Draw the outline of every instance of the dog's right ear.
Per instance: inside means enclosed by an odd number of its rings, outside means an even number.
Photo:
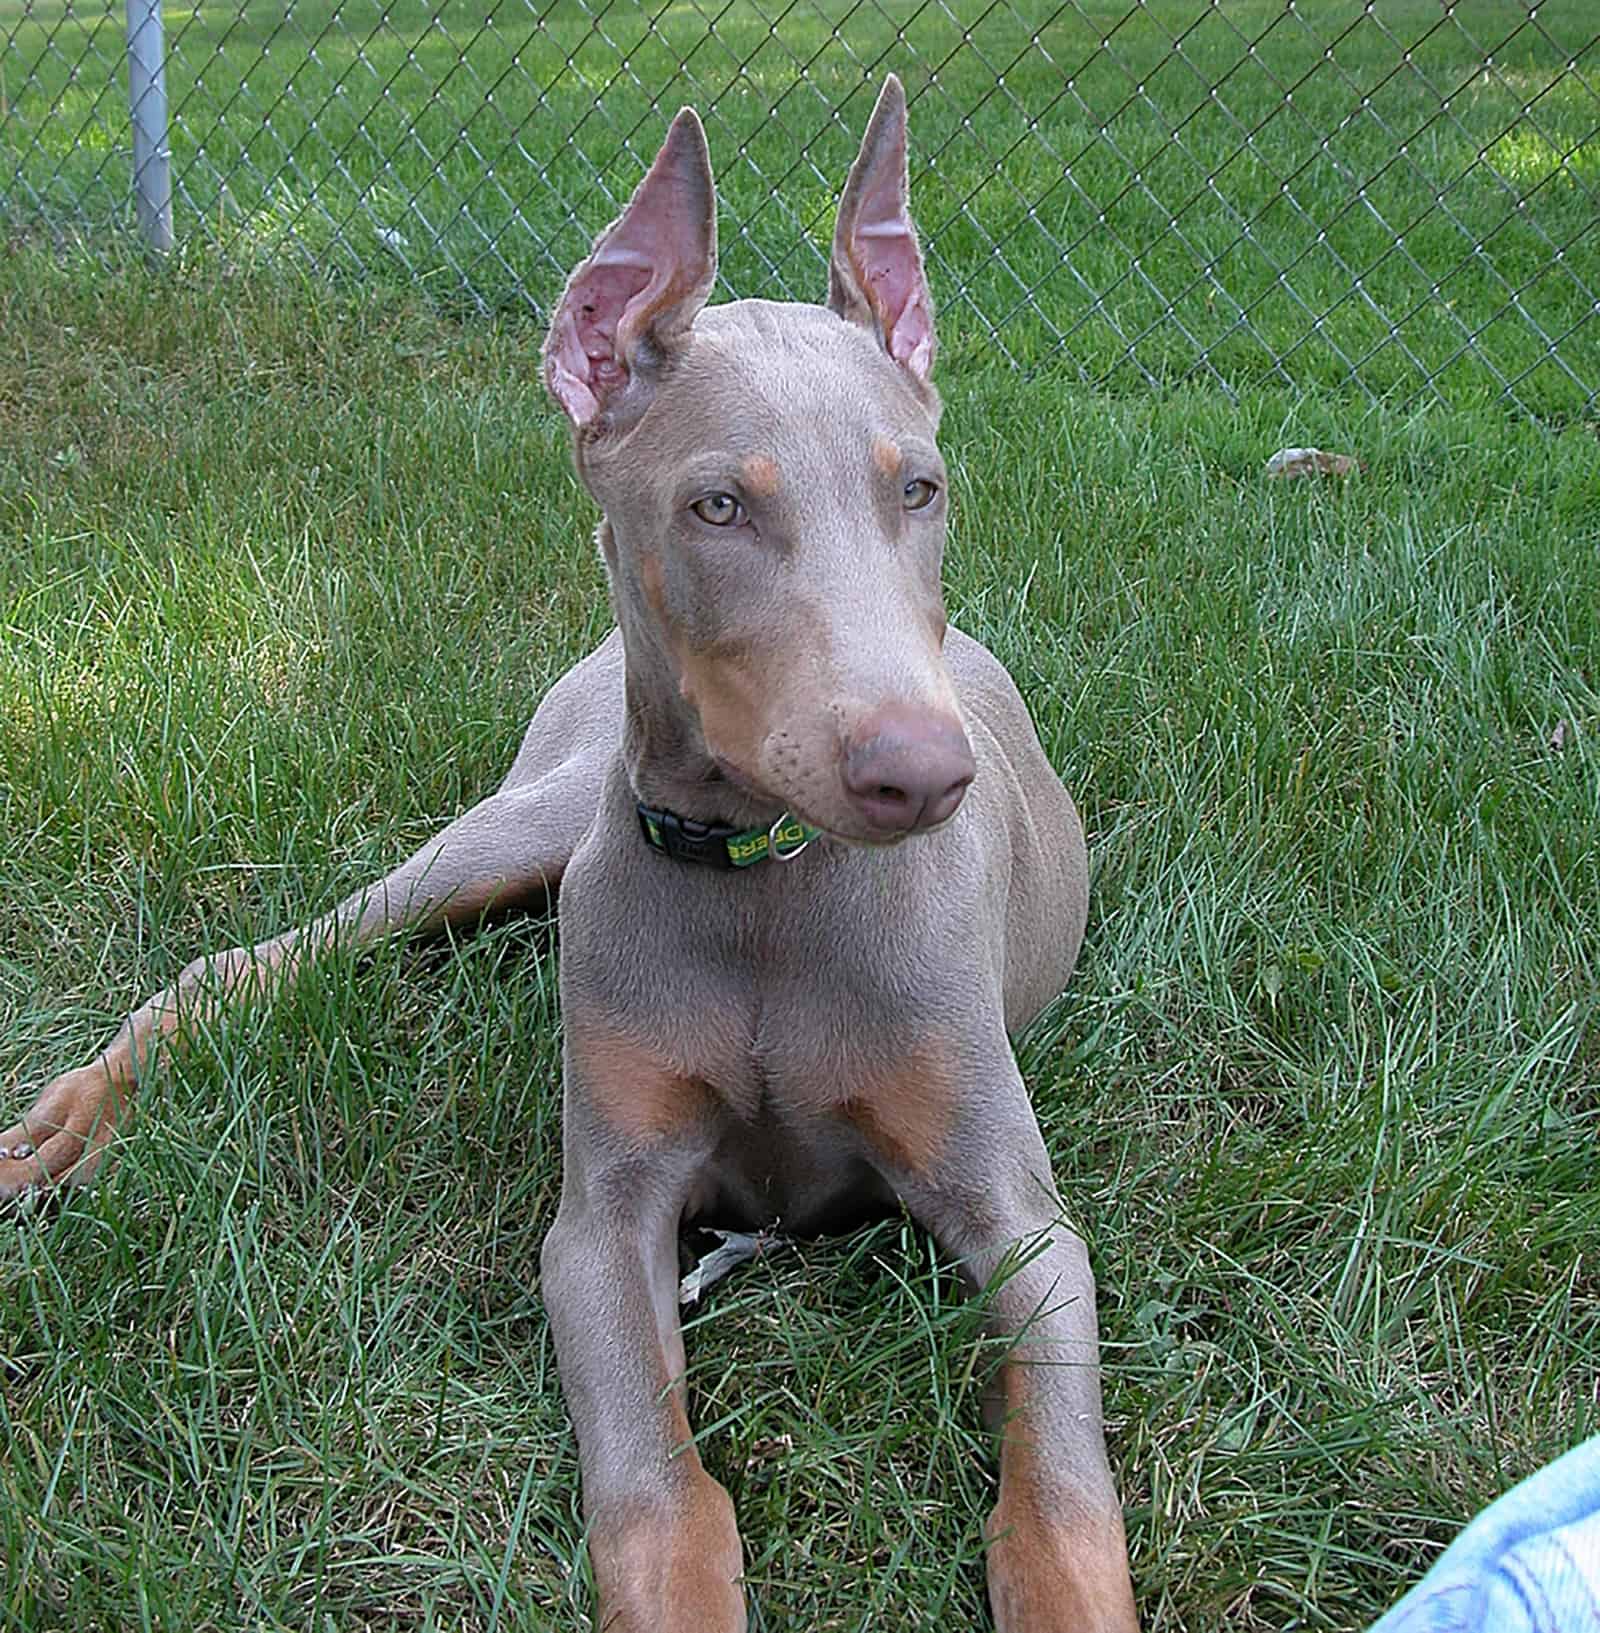
[[[597,240],[593,251],[571,276],[557,309],[543,351],[546,384],[577,428],[587,427],[617,402],[635,374],[645,344],[665,353],[684,338],[713,286],[716,267],[715,192],[704,130],[693,110],[685,108],[676,116],[660,151],[620,217]]]

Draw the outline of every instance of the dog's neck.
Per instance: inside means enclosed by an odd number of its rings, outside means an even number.
[[[720,822],[743,828],[768,825],[783,812],[779,804],[729,779],[707,748],[695,710],[682,695],[676,666],[652,619],[636,613],[618,589],[613,570],[613,601],[625,649],[625,706],[621,754],[634,795],[643,804],[701,822]]]
[[[622,753],[632,790],[643,804],[701,822],[722,822],[742,827],[766,824],[779,814],[776,804],[759,799],[728,779],[706,750],[693,712],[678,694],[676,679],[659,655],[651,654],[654,661],[638,662],[624,626],[625,668],[625,710]]]

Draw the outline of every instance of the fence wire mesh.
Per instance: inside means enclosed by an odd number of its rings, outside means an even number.
[[[978,354],[1025,366],[1066,365],[1099,388],[1142,388],[1190,380],[1351,391],[1392,402],[1498,400],[1551,421],[1595,416],[1600,377],[1600,44],[1591,0],[1114,0],[238,0],[231,6],[190,0],[164,8],[174,225],[180,254],[304,257],[328,273],[417,281],[442,305],[543,310],[595,231],[620,207],[680,103],[694,103],[707,124],[723,199],[721,280],[729,294],[813,299],[823,287],[833,200],[883,72],[898,70],[913,101],[913,191],[950,360]],[[121,7],[74,0],[0,0],[0,214],[13,233],[114,234],[132,219],[125,35]]]

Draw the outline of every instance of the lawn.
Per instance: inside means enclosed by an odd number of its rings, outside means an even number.
[[[1322,389],[1309,347],[1279,377],[1248,366],[1137,391],[1134,378],[999,368],[959,291],[951,226],[944,440],[956,494],[947,580],[951,615],[1007,661],[1090,825],[1096,889],[1085,955],[1069,992],[1019,1048],[1067,1203],[1090,1243],[1101,1291],[1108,1422],[1146,1630],[1358,1629],[1424,1569],[1470,1511],[1600,1425],[1600,1126],[1600,460],[1592,424],[1536,425],[1466,387],[1449,405]],[[542,691],[607,628],[604,583],[560,417],[537,384],[538,323],[524,299],[444,300],[441,277],[322,277],[291,256],[88,260],[24,230],[0,250],[0,1083],[6,1116],[192,958],[306,918],[378,875],[497,781]],[[344,956],[202,1036],[148,1086],[134,1133],[97,1188],[0,1222],[0,1624],[28,1629],[551,1629],[585,1625],[588,1601],[575,1455],[540,1304],[537,1253],[559,1191],[557,948],[547,921],[517,917],[450,941]],[[747,1266],[713,1291],[688,1332],[693,1417],[742,1517],[757,1631],[985,1628],[981,1520],[993,1496],[993,1455],[975,1404],[992,1352],[927,1239],[899,1220]],[[1300,442],[1361,456],[1347,482],[1266,482],[1265,458]],[[755,195],[735,163],[723,235],[732,279],[758,276],[734,225]],[[849,155],[842,130],[817,154],[832,170]]]
[[[1600,530],[1592,436],[1546,433],[1491,414],[1406,416],[1202,393],[1116,401],[1000,373],[951,385],[945,437],[959,489],[949,574],[952,613],[1009,661],[1092,828],[1097,892],[1086,957],[1067,999],[1021,1051],[1067,1198],[1091,1240],[1102,1289],[1110,1422],[1148,1628],[1356,1627],[1424,1566],[1464,1513],[1599,1424],[1596,1164]],[[308,281],[98,272],[25,250],[0,261],[0,827],[0,1078],[8,1099],[88,1054],[123,1010],[191,957],[307,916],[387,867],[497,779],[541,690],[604,629],[603,587],[558,417],[537,388],[531,327],[450,320],[398,293],[346,298]],[[341,959],[208,1037],[152,1087],[134,1138],[98,1189],[9,1225],[0,1244],[6,1458],[0,1466],[0,1617],[23,1627],[569,1626],[583,1600],[575,1460],[539,1304],[536,1250],[557,1196],[557,1019],[549,926],[516,919],[446,945]],[[696,1418],[744,1516],[760,1628],[983,1626],[979,1525],[992,1468],[972,1399],[986,1359],[950,1276],[914,1229],[898,1223],[752,1266],[714,1293],[690,1335]],[[1368,469],[1342,486],[1263,482],[1263,456],[1291,439],[1359,451]]]
[[[440,308],[544,310],[586,241],[636,181],[677,105],[694,101],[706,118],[724,196],[723,270],[729,292],[811,298],[822,285],[833,195],[886,66],[902,73],[912,99],[917,194],[951,364],[1046,363],[1121,393],[1182,381],[1328,389],[1351,379],[1397,407],[1418,398],[1469,408],[1511,391],[1526,410],[1555,421],[1590,416],[1599,379],[1600,42],[1590,0],[1546,0],[1533,17],[1501,0],[1327,0],[1293,9],[1276,0],[1013,0],[809,0],[797,5],[490,0],[472,8],[415,0],[298,0],[293,6],[168,6],[176,228],[188,244],[221,243],[235,260],[301,252],[337,275],[425,289]],[[0,0],[0,219],[101,234],[129,214],[130,155],[120,9],[46,0]]]

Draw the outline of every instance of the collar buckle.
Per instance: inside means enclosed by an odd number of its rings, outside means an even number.
[[[693,862],[728,871],[736,866],[727,842],[740,832],[728,824],[697,822],[667,810],[650,808],[641,803],[637,807],[642,835],[651,847],[678,861]]]

